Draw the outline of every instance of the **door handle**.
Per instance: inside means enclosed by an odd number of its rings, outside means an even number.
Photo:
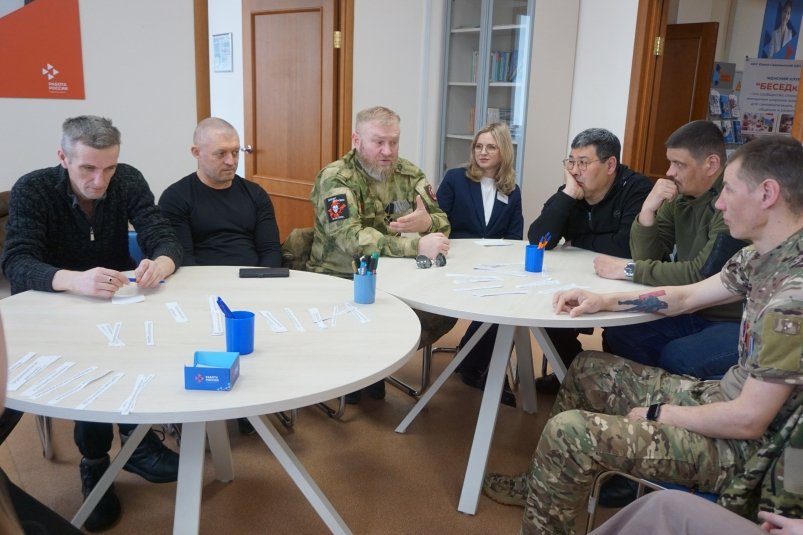
[[[247,145],[243,147],[242,146],[241,151],[246,153],[251,154],[253,153],[253,148],[251,145]]]

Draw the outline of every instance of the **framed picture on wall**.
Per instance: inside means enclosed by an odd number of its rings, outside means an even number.
[[[213,34],[213,68],[214,72],[233,72],[233,66],[232,33]]]

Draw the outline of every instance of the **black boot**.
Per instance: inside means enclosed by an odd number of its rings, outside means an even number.
[[[367,395],[372,399],[376,400],[380,400],[384,399],[386,394],[385,387],[385,381],[381,380],[377,382],[368,386],[364,389]]]
[[[252,435],[256,433],[256,430],[248,419],[243,417],[244,418],[238,418],[237,421],[239,433],[243,435]]]
[[[555,395],[558,393],[561,384],[554,373],[551,373],[535,379],[535,385],[537,393],[542,393]]]
[[[115,493],[113,484],[107,490],[84,524],[84,528],[91,532],[101,531],[109,528],[119,519],[121,512],[120,502]],[[89,495],[110,464],[109,456],[107,455],[102,458],[93,460],[82,458],[80,465],[80,473],[84,500]]]
[[[164,483],[177,481],[179,458],[178,454],[165,446],[153,430],[151,428],[146,434],[142,441],[134,451],[123,468],[127,471],[136,474],[153,483]],[[121,445],[124,445],[129,436],[120,432]]]
[[[638,485],[635,481],[616,474],[603,483],[598,501],[601,506],[611,508],[619,508],[624,507],[637,499],[637,493]]]

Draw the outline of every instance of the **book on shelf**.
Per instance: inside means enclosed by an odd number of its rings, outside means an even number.
[[[489,107],[487,110],[486,121],[488,123],[494,123],[501,122],[510,125],[511,112],[510,108]]]
[[[518,69],[518,50],[512,51],[491,51],[489,58],[489,83],[511,82],[515,82]],[[472,82],[477,83],[479,76],[479,51],[473,51],[471,68],[472,70]]]

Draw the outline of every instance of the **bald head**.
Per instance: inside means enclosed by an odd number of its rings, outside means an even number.
[[[210,117],[201,121],[196,127],[193,138],[193,144],[198,145],[206,141],[211,137],[216,137],[222,135],[232,135],[237,136],[237,131],[230,123],[222,119],[215,117]]]
[[[240,151],[240,142],[236,129],[228,122],[219,118],[211,117],[201,121],[196,127],[193,138],[192,154],[198,161],[198,177],[205,185],[217,189],[224,189],[230,187],[235,175],[238,164]]]

